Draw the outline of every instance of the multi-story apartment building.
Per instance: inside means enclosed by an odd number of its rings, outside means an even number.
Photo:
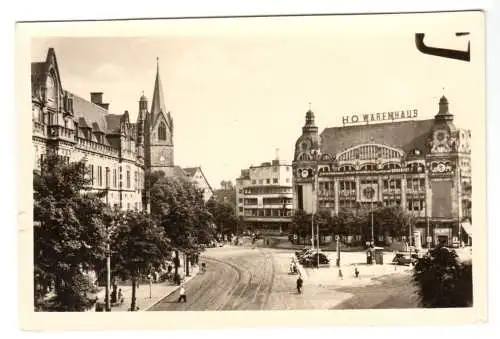
[[[293,165],[294,183],[294,207],[312,213],[322,209],[337,215],[342,208],[355,209],[362,207],[398,205],[415,216],[415,229],[421,236],[421,243],[430,242],[458,243],[459,239],[467,241],[467,233],[471,232],[470,223],[461,224],[464,219],[471,218],[471,131],[455,128],[454,117],[449,110],[448,100],[443,96],[439,102],[439,110],[433,119],[396,121],[402,117],[417,117],[417,110],[379,113],[363,116],[364,124],[327,128],[320,134],[314,120],[314,114],[310,109],[306,114],[305,124],[302,129],[302,134],[296,142]],[[392,122],[377,122],[388,119]],[[377,235],[380,241],[384,235]]]
[[[250,168],[242,170],[240,177],[236,179],[236,214],[238,218],[242,219],[246,226],[251,229],[260,230],[267,230],[282,231],[287,228],[291,221],[292,213],[292,201],[293,197],[292,186],[292,169],[291,165],[279,160],[263,163],[259,166],[251,166]]]

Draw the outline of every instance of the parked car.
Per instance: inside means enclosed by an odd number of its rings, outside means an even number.
[[[410,252],[398,252],[393,259],[393,263],[397,265],[408,265],[412,264],[415,265],[419,258],[417,253],[411,253],[411,258],[410,256]]]

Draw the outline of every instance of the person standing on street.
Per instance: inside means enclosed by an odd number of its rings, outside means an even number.
[[[296,282],[296,285],[298,293],[301,294],[301,290],[303,285],[303,281],[300,275],[299,276]]]
[[[182,299],[184,302],[187,302],[186,297],[186,292],[184,286],[185,285],[181,285],[180,289],[178,302],[181,302]]]

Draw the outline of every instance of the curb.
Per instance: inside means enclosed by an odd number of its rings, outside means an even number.
[[[159,303],[159,302],[175,293],[178,291],[181,285],[178,285],[171,291],[162,296],[156,301],[152,304],[139,311],[140,312],[144,312],[150,309]],[[198,274],[198,270],[196,270],[196,273],[184,279],[184,284],[188,282],[192,279],[196,277]]]

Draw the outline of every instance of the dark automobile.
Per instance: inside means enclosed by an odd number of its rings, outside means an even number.
[[[393,263],[397,265],[411,265],[409,264],[415,265],[418,260],[418,255],[415,253],[411,253],[411,258],[409,252],[398,252],[393,259]]]

